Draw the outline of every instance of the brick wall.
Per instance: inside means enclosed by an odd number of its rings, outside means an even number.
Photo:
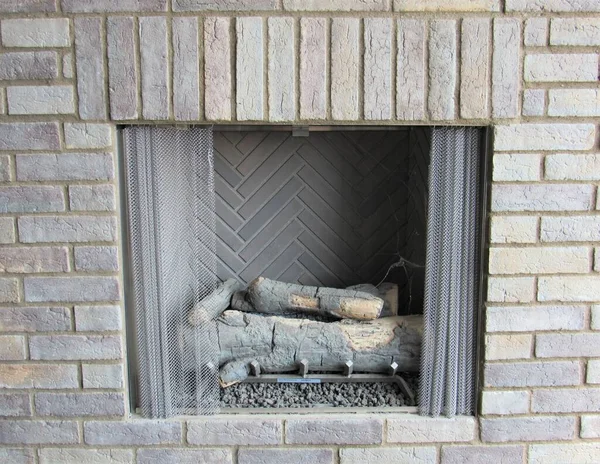
[[[376,462],[507,463],[600,462],[600,155],[597,132],[600,114],[598,71],[600,48],[600,3],[596,0],[239,0],[0,0],[0,271],[0,462],[87,462],[333,463]],[[246,416],[153,421],[130,417],[125,374],[125,343],[119,231],[115,124],[144,122],[267,122],[309,124],[459,124],[495,126],[484,374],[480,418],[429,419],[410,415]]]

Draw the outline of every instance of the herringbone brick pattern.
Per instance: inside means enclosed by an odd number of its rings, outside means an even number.
[[[311,132],[308,137],[295,137],[289,132],[216,132],[214,138],[215,152],[218,274],[221,279],[236,277],[245,283],[260,275],[289,282],[340,287],[365,282],[377,283],[400,255],[412,260],[424,258],[425,230],[425,213],[428,141],[426,130]],[[407,244],[414,248],[418,241],[424,254],[406,251]]]

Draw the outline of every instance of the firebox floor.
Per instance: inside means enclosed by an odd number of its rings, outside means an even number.
[[[391,383],[377,382],[335,383],[248,383],[242,382],[221,390],[221,408],[318,408],[341,407],[401,407],[410,404],[409,399],[405,397],[398,385]],[[418,392],[418,376],[413,374],[402,374],[404,378],[414,392]]]

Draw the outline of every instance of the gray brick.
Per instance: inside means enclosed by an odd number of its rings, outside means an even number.
[[[200,119],[199,100],[199,69],[197,64],[200,59],[198,40],[198,18],[190,17],[176,17],[172,19],[173,47],[173,112],[176,120],[196,120]]]
[[[544,46],[547,44],[548,22],[548,18],[538,17],[529,18],[525,21],[524,42],[525,46]]]
[[[187,425],[187,442],[194,445],[276,445],[282,443],[282,433],[283,429],[281,420],[255,419],[234,418],[236,419],[201,419],[189,421]]]
[[[0,451],[0,462],[4,462],[12,464],[35,464],[35,451],[32,449],[3,448],[2,448]],[[0,11],[2,4],[0,0]]]
[[[59,302],[66,301],[70,302],[105,301],[115,301],[120,299],[120,288],[118,279],[114,277],[24,277],[24,285],[25,301],[32,302]]]
[[[491,334],[485,336],[485,360],[492,360],[525,359],[531,358],[533,342],[533,335],[527,334]]]
[[[129,422],[121,421],[89,421],[84,423],[84,440],[87,445],[157,445],[180,444],[182,439],[181,422],[175,422],[152,420],[146,420],[142,421]]]
[[[63,69],[63,77],[64,77],[68,79],[72,79],[74,75],[73,70],[73,64],[72,55],[71,53],[67,53],[63,55],[62,63]]]
[[[108,17],[107,22],[107,38],[109,73],[109,84],[110,112],[112,120],[121,120],[136,119],[138,115],[137,90],[137,75],[135,63],[134,26],[133,17]],[[116,5],[118,3],[110,2]]]
[[[482,393],[481,406],[481,413],[484,415],[503,415],[526,414],[529,412],[530,394],[528,391],[485,391]]]
[[[56,149],[60,149],[59,132],[59,128],[57,123],[49,122],[41,123],[10,123],[0,124],[0,150],[35,150]],[[2,66],[0,63],[0,70]]]
[[[35,402],[36,414],[40,416],[54,416],[61,417],[84,416],[104,416],[125,415],[125,408],[124,395],[121,393],[36,393],[35,398]]]
[[[576,361],[566,361],[562,362],[550,361],[536,362],[518,362],[486,364],[485,369],[484,380],[485,386],[496,387],[522,387],[545,386],[563,386],[580,385],[582,376],[580,363]]]
[[[600,92],[596,89],[549,89],[549,95],[548,116],[561,116],[588,117],[600,116]]]
[[[12,420],[0,421],[0,443],[12,445],[13,444],[25,445],[44,444],[73,444],[79,442],[79,434],[77,422],[73,421],[34,421]]]
[[[37,51],[35,52],[22,52],[0,53],[0,80],[26,80],[53,79],[58,77],[58,71],[57,56],[56,52],[50,51]]]
[[[17,279],[13,278],[0,278],[0,302],[5,303],[14,303],[18,302],[20,298],[19,285]]]
[[[0,88],[0,114],[6,114],[6,101],[5,94],[4,90]]]
[[[547,277],[540,277],[538,283],[538,292],[537,297],[539,301],[584,302],[588,301],[592,302],[600,300],[600,289],[597,276],[551,276]]]
[[[31,363],[21,364],[13,364],[0,364],[0,388],[9,389],[28,389],[32,388],[49,389],[68,389],[79,388],[78,373],[78,365],[38,364]]]
[[[57,186],[15,186],[13,187],[0,187],[0,213],[45,212],[54,212],[65,211],[64,196],[62,189]]]
[[[600,443],[590,443],[581,442],[577,443],[569,444],[564,443],[558,444],[538,444],[530,445],[529,460],[529,464],[548,464],[581,463],[593,464],[597,462],[597,458],[600,453]]]
[[[75,269],[79,271],[86,271],[90,272],[95,271],[118,271],[118,251],[117,247],[105,246],[91,246],[89,247],[74,247]]]
[[[269,120],[274,122],[294,120],[296,111],[295,78],[295,51],[294,18],[268,18],[268,77]],[[343,86],[343,82],[339,82],[334,79],[337,61],[333,57],[333,50],[332,53],[332,91],[332,107],[336,108],[333,102],[333,95],[337,86]],[[343,20],[334,19],[332,29],[332,50],[341,47],[335,36],[336,27],[347,22]],[[347,96],[347,101],[356,103],[357,93],[356,88],[353,99],[352,94]],[[356,35],[352,37],[350,47],[353,42],[357,42],[358,21],[355,21],[356,27]],[[358,77],[358,68],[356,68],[353,76]],[[353,54],[346,54],[346,58],[351,59]],[[341,48],[338,52],[342,52]],[[351,66],[351,62],[347,65]]]
[[[378,463],[430,463],[437,462],[437,452],[435,447],[403,447],[399,448],[344,448],[340,449],[340,464],[355,464]],[[285,459],[278,462],[290,462]],[[315,460],[311,462],[328,462]]]
[[[21,242],[26,243],[49,242],[78,242],[101,241],[115,242],[117,238],[117,231],[116,218],[103,216],[98,217],[94,216],[37,216],[35,217],[21,217],[18,219],[19,229],[19,238]]]
[[[85,13],[120,12],[158,12],[167,11],[167,0],[120,0],[116,2],[113,0],[61,0],[62,11],[66,12]]]
[[[494,149],[500,151],[569,150],[588,150],[594,146],[595,134],[595,127],[591,124],[534,124],[524,123],[512,125],[495,126]]]
[[[490,237],[491,243],[537,243],[538,218],[534,216],[494,216],[491,218]]]
[[[4,247],[0,249],[0,272],[17,273],[59,272],[68,272],[70,269],[68,251],[67,247],[24,247],[12,248]]]
[[[519,11],[542,12],[596,12],[600,11],[600,4],[598,4],[596,0],[543,0],[506,0],[506,11]]]
[[[583,154],[579,155],[571,154],[555,154],[549,155],[545,158],[545,178],[553,180],[600,180],[600,155],[596,154]],[[585,216],[580,219],[586,221]]]
[[[121,319],[121,310],[119,306],[75,306],[75,325],[77,331],[104,331],[119,330],[122,328]]]
[[[29,396],[28,394],[21,394],[11,393],[9,394],[0,394],[0,416],[9,416],[13,417],[24,416],[31,416],[32,414]]]
[[[442,0],[428,0],[425,2],[421,0],[394,0],[394,11],[442,12],[463,11],[471,12],[500,11],[500,4],[499,0],[457,0],[450,2]]]
[[[73,211],[114,211],[116,207],[116,202],[114,188],[112,185],[73,185],[69,187],[69,195],[70,209]]]
[[[545,242],[565,242],[574,241],[578,242],[591,241],[600,241],[600,216],[562,216],[560,217],[543,217],[541,225],[541,240]]]
[[[600,360],[588,360],[587,365],[586,383],[591,384],[600,384]]]
[[[388,8],[385,0],[330,0],[327,2],[322,2],[318,0],[283,0],[283,5],[285,10],[296,11],[386,11]]]
[[[11,180],[11,159],[9,155],[0,155],[0,182],[5,182]]]
[[[435,20],[430,23],[429,50],[429,84],[428,107],[431,120],[453,120],[455,116],[456,61],[457,57],[456,32],[456,20]]]
[[[381,120],[390,119],[392,115],[392,105],[391,101],[392,89],[391,49],[392,45],[392,20],[387,18],[365,18],[363,22],[364,26],[364,86],[364,118],[368,120]]]
[[[540,180],[540,175],[542,160],[541,154],[535,153],[516,153],[514,154],[495,154],[493,157],[493,180],[498,181],[536,181]]]
[[[322,18],[302,18],[300,24],[301,35],[300,52],[300,119],[326,119],[326,113],[326,43],[326,20]]]
[[[12,115],[47,114],[70,114],[75,112],[73,86],[58,86],[15,86],[7,88],[8,113]]]
[[[231,55],[230,36],[230,18],[206,17],[204,24],[204,81],[205,117],[209,120],[231,120],[232,80],[230,59]]]
[[[170,90],[169,86],[170,64],[167,48],[167,21],[165,17],[154,16],[139,18],[139,30],[141,74],[142,113],[144,119],[153,120],[163,120],[169,118],[169,100]]]
[[[39,464],[79,464],[83,463],[98,464],[134,464],[134,451],[123,449],[101,449],[79,448],[43,448],[39,450]]]
[[[475,432],[476,424],[474,418],[465,416],[450,418],[435,418],[406,415],[395,418],[388,418],[387,425],[387,437],[389,443],[424,443],[463,442],[472,441],[475,437]]]
[[[25,339],[23,336],[15,335],[4,335],[0,337],[0,360],[6,360],[11,361],[18,360],[22,360],[26,359],[25,343]]]
[[[36,360],[77,360],[120,359],[122,355],[121,336],[63,335],[46,336],[40,335],[30,337],[30,358]]]
[[[443,446],[441,452],[441,464],[461,464],[465,463],[474,464],[486,464],[490,463],[499,464],[522,464],[525,454],[525,446],[518,446],[507,445],[505,446]]]
[[[83,388],[122,388],[124,383],[123,374],[123,368],[121,364],[82,364],[82,370]]]
[[[234,1],[212,0],[172,0],[172,7],[173,11],[181,12],[188,11],[203,11],[207,10],[222,11],[259,11],[272,10],[276,9],[276,0],[238,0]]]
[[[15,233],[14,218],[0,218],[0,244],[9,244],[15,242]]]
[[[506,306],[502,307],[488,307],[486,310],[486,332],[529,332],[551,330],[583,330],[585,323],[586,308],[582,306],[537,306],[531,307]]]
[[[520,53],[521,19],[513,19],[495,18],[494,23],[493,55],[492,68],[492,115],[497,118],[513,118],[519,115],[519,100],[520,74],[514,71],[519,69]]]
[[[5,13],[28,13],[51,12],[57,11],[56,0],[21,0],[17,1],[11,0],[0,0],[0,12]]]
[[[532,400],[532,411],[538,413],[549,413],[562,412],[566,413],[573,412],[598,412],[600,403],[600,388],[572,388],[570,389],[544,389],[534,390]]]
[[[64,307],[14,307],[0,309],[0,332],[4,331],[9,332],[37,332],[66,331],[70,329],[71,325],[70,309]]]
[[[106,93],[104,81],[105,77],[104,66],[104,57],[102,31],[102,18],[75,18],[75,49],[77,76],[77,85],[79,100],[79,113],[81,118],[85,120],[92,119],[106,119],[107,115],[106,106]]]
[[[492,211],[586,211],[590,209],[592,202],[593,187],[589,185],[567,184],[531,184],[527,185],[493,185],[492,190]]]
[[[301,419],[290,419],[286,420],[286,433],[285,442],[288,444],[378,444],[382,443],[383,435],[383,420],[371,417],[365,417],[363,418],[347,418],[343,419],[329,418]]]
[[[489,31],[490,23],[488,19],[468,18],[462,21],[461,29],[461,62],[460,71],[461,75],[460,92],[460,113],[462,118],[473,119],[489,117],[488,95],[489,61],[488,53],[490,45],[490,36]]]
[[[398,20],[396,86],[396,117],[400,120],[420,120],[425,118],[425,24],[423,20],[402,18]]]
[[[1,22],[1,29],[2,44],[6,47],[43,47],[47,48],[56,47],[70,47],[69,24],[68,18],[41,18],[39,19],[6,19]]]
[[[600,330],[600,305],[592,305],[591,310],[591,329],[594,330]]]
[[[596,82],[598,78],[598,54],[529,54],[525,56],[524,69],[524,80],[527,82]]]
[[[600,333],[578,333],[574,334],[562,333],[549,333],[545,334],[537,334],[536,339],[536,357],[600,357]]]
[[[482,441],[487,442],[535,441],[566,440],[572,440],[575,436],[575,418],[563,416],[561,417],[545,416],[547,417],[536,417],[480,419],[481,437]]]
[[[237,119],[242,121],[263,119],[263,53],[262,38],[263,34],[262,18],[255,17],[236,18],[236,109]]]
[[[85,153],[66,153],[62,154],[49,154],[17,155],[16,160],[17,179],[25,181],[34,180],[106,180],[114,178],[114,172],[113,159],[110,153],[89,154]]]
[[[596,46],[600,45],[600,26],[595,18],[552,18],[550,30],[550,45]]]
[[[101,148],[112,146],[112,130],[110,124],[76,123],[64,123],[65,143],[66,147],[72,149]]]
[[[523,93],[523,101],[522,114],[525,116],[543,116],[545,111],[545,99],[546,91],[543,89],[526,89]]]
[[[544,274],[567,273],[588,273],[590,268],[590,255],[588,247],[519,247],[495,247],[490,249],[489,270],[490,274]]]
[[[223,464],[232,464],[232,451],[228,449],[199,449],[193,450],[189,449],[185,450],[179,449],[140,449],[137,454],[137,464],[144,464],[172,463],[185,464],[196,464],[200,463]],[[242,464],[244,461],[238,461]],[[243,453],[244,449],[239,452]]]
[[[582,416],[581,421],[581,430],[580,434],[581,438],[600,438],[600,415],[594,415],[592,416]]]

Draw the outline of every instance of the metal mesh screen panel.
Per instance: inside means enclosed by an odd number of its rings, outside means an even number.
[[[218,347],[215,322],[207,322],[195,328],[187,322],[188,313],[197,302],[217,286],[215,248],[215,201],[212,128],[195,128],[188,130],[152,127],[130,127],[123,130],[126,168],[130,258],[133,292],[132,298],[136,329],[139,394],[139,405],[144,416],[158,418],[184,414],[210,414],[218,411],[219,397],[218,376]]]
[[[475,335],[477,324],[477,279],[479,239],[479,184],[480,132],[475,128],[435,128],[432,133],[429,180],[428,222],[424,306],[424,332],[422,349],[419,400],[419,410],[422,415],[440,415],[473,414],[475,405],[475,382],[476,364]]]

